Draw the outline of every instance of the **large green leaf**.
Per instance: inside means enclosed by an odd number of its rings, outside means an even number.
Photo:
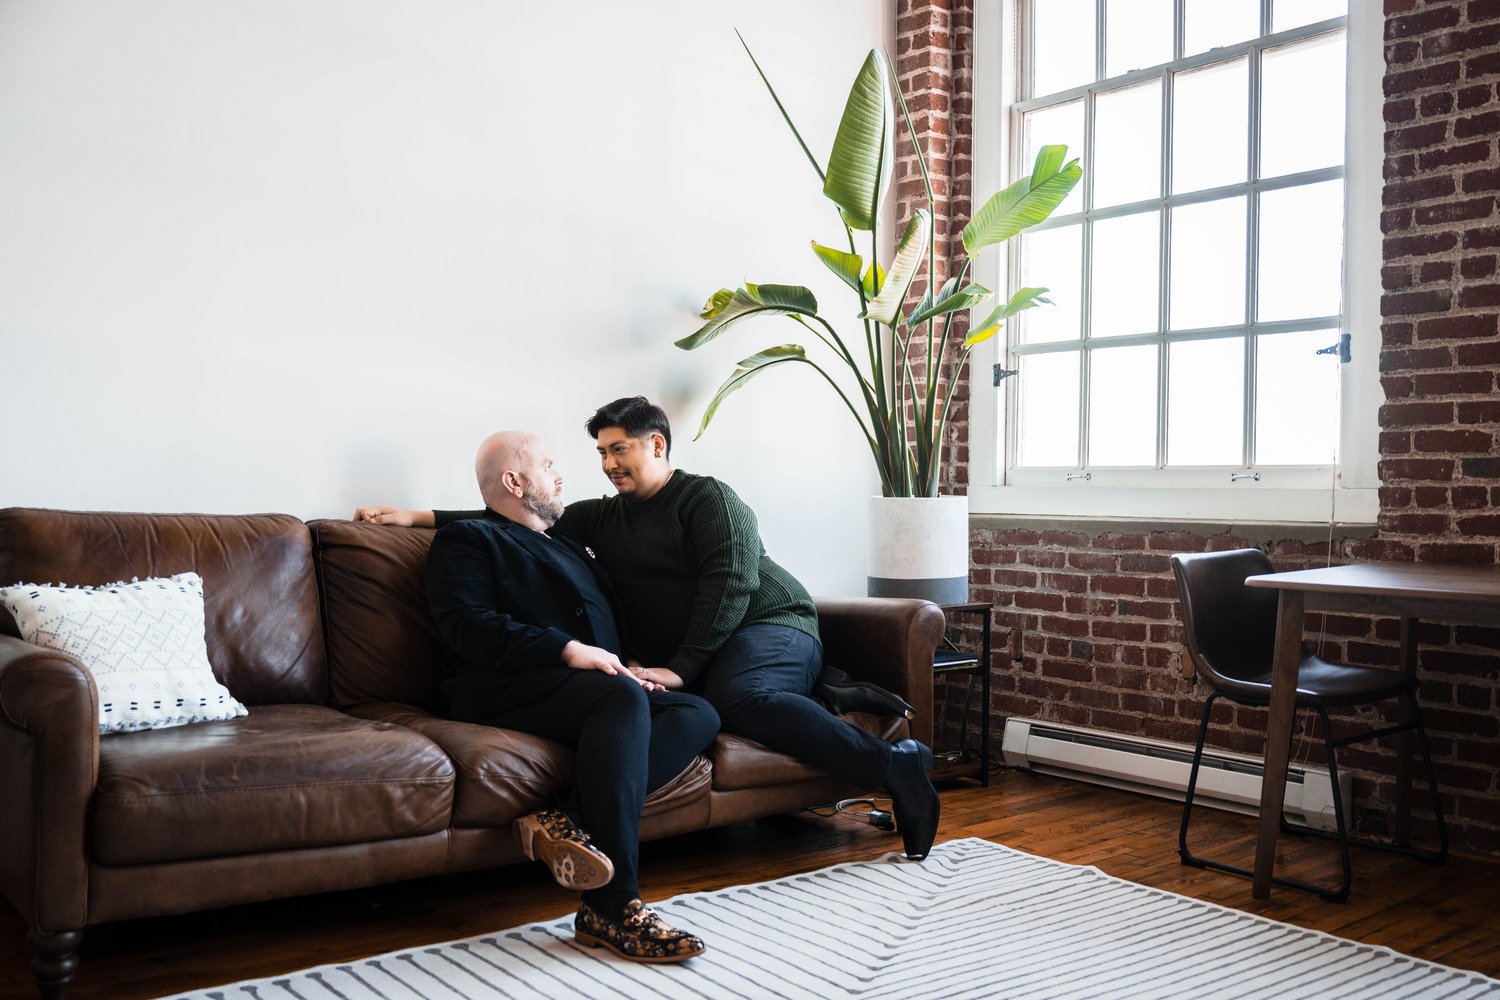
[[[758,285],[747,283],[745,287],[738,289],[725,301],[720,300],[724,289],[711,298],[703,314],[709,321],[692,334],[676,342],[676,346],[685,350],[692,350],[714,339],[736,322],[758,315],[817,315],[817,302],[811,291],[804,287],[772,284]]]
[[[864,317],[886,324],[894,324],[910,285],[924,258],[931,215],[924,209],[916,209],[898,244],[895,256],[878,296],[868,303]]]
[[[745,385],[752,378],[776,364],[806,360],[805,348],[795,344],[786,344],[764,350],[739,361],[734,370],[717,391],[706,409],[694,440],[703,434],[723,400]]]
[[[933,291],[930,281],[910,315],[914,316],[931,307],[933,299]],[[951,276],[939,290],[939,295],[950,294],[957,284],[958,276]],[[911,321],[908,317],[907,324],[911,326]]]
[[[872,261],[863,276],[863,288],[866,298],[872,298],[876,295],[879,288],[883,286],[886,279],[886,274],[877,261]]]
[[[850,253],[821,245],[813,240],[812,248],[817,257],[838,277],[857,292],[861,290],[861,276],[864,266],[862,258],[856,254]]]
[[[950,283],[946,284],[935,302],[920,309],[908,319],[908,325],[913,327],[929,318],[969,308],[988,299],[992,293],[990,289],[976,283],[971,283],[956,291],[949,287],[954,281],[950,278]]]
[[[867,231],[873,229],[880,205],[892,176],[892,121],[894,116],[889,69],[882,55],[873,49],[862,66],[852,86],[830,155],[824,183],[824,193],[839,207],[845,223],[852,229]]]
[[[1044,304],[1051,304],[1051,300],[1044,297],[1048,289],[1037,287],[1023,287],[1015,292],[1007,302],[1000,305],[981,323],[969,334],[965,341],[965,346],[972,346],[988,339],[996,333],[1004,321],[1022,311]]]
[[[1068,195],[1080,180],[1082,172],[1076,159],[1062,165],[1066,146],[1045,146],[1039,151],[1033,172],[992,196],[963,230],[963,241],[970,258],[976,256],[984,247],[1004,241],[1024,229],[1044,221]]]

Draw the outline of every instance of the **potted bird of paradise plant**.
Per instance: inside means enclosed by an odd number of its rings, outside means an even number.
[[[874,458],[882,495],[873,499],[869,593],[878,596],[919,596],[950,604],[967,600],[967,497],[937,497],[944,434],[955,390],[975,346],[994,336],[1011,317],[1048,302],[1045,287],[1022,287],[1000,300],[959,340],[952,327],[959,313],[978,309],[995,297],[992,290],[967,279],[972,265],[986,248],[997,246],[1047,219],[1080,181],[1079,161],[1066,159],[1066,146],[1042,146],[1030,172],[987,199],[962,229],[965,258],[940,285],[932,220],[936,205],[930,173],[906,103],[884,54],[872,49],[854,79],[826,166],[816,160],[747,44],[747,54],[838,213],[847,249],[811,242],[812,254],[851,289],[859,308],[840,318],[854,334],[849,335],[824,316],[811,289],[797,284],[751,283],[715,291],[701,312],[704,324],[676,345],[687,350],[698,349],[748,319],[784,315],[819,342],[819,357],[797,342],[770,346],[741,359],[707,405],[697,432],[701,436],[726,398],[766,371],[786,364],[810,365],[846,406]],[[882,206],[894,172],[894,132],[903,124],[909,134],[925,187],[927,205],[900,224],[894,254],[885,266],[878,261]],[[928,287],[918,302],[907,308],[908,291],[925,266]],[[861,254],[860,241],[868,240],[868,259]]]

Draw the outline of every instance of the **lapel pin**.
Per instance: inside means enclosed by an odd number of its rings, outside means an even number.
[[[585,546],[585,550],[590,558],[597,558],[594,552],[591,547]]]

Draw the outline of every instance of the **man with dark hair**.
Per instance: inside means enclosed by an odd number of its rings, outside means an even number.
[[[558,523],[559,531],[596,551],[621,600],[625,620],[645,665],[631,664],[638,676],[668,688],[701,693],[720,713],[722,730],[747,737],[862,787],[888,790],[908,857],[925,858],[936,835],[941,804],[929,778],[932,751],[913,739],[890,744],[836,717],[809,696],[823,665],[816,612],[808,593],[794,577],[766,555],[755,516],[730,487],[712,478],[674,470],[669,461],[670,429],[664,411],[638,395],[602,406],[586,424],[616,496],[570,503]],[[377,507],[357,510],[355,518],[395,524],[443,524],[474,515],[470,512],[417,512]]]
[[[709,745],[718,729],[718,715],[704,699],[669,690],[625,668],[614,593],[588,549],[548,532],[562,513],[561,482],[544,443],[534,435],[503,431],[485,439],[476,457],[476,474],[486,509],[477,517],[448,525],[433,538],[426,565],[426,594],[435,625],[452,656],[455,671],[441,686],[449,718],[539,735],[575,750],[575,779],[564,807],[528,814],[514,823],[518,844],[528,857],[546,861],[559,885],[584,891],[574,935],[581,944],[605,947],[632,961],[673,962],[699,955],[706,949],[699,937],[669,926],[641,900],[637,884],[639,825],[645,796],[677,776]]]
[[[672,440],[669,422],[663,410],[642,396],[621,398],[599,408],[585,425],[589,435],[597,441],[601,431],[610,428],[619,428],[630,438],[646,438],[653,434],[661,434],[665,445],[665,457],[670,458]]]

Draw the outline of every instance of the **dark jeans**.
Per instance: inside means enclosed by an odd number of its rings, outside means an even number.
[[[806,633],[788,626],[757,624],[739,628],[708,663],[697,686],[720,715],[722,730],[746,737],[848,781],[864,790],[881,785],[891,761],[891,745],[831,714],[823,705],[808,696],[823,666],[821,644]]]
[[[640,818],[645,797],[677,776],[709,745],[720,726],[717,714],[705,699],[680,692],[646,692],[633,680],[596,671],[561,667],[528,673],[516,678],[517,704],[484,720],[485,724],[526,732],[552,740],[575,750],[575,784],[562,804],[613,863],[616,876],[605,888],[584,892],[584,900],[612,911],[639,894],[637,882]]]

